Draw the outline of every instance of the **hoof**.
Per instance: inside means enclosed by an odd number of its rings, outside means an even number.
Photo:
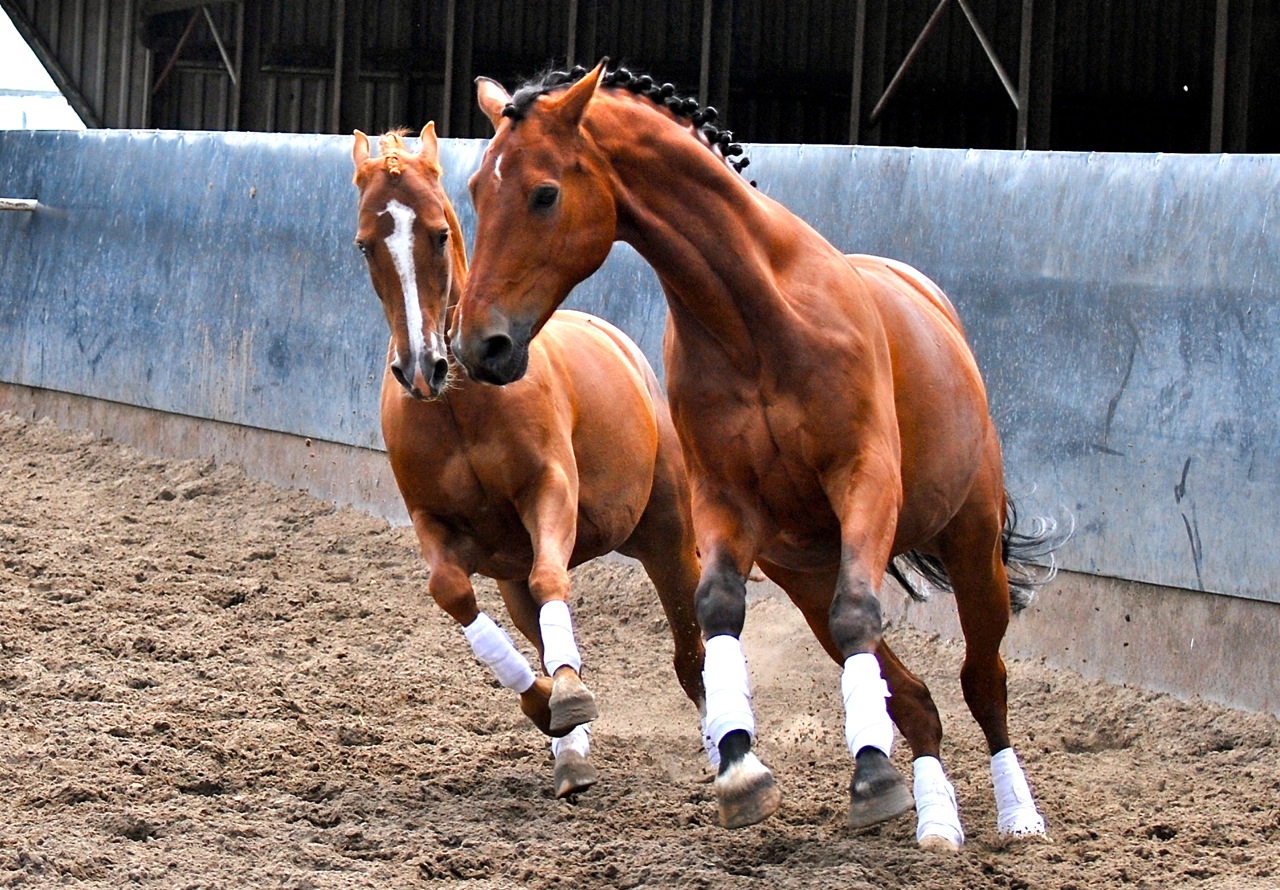
[[[583,683],[578,675],[569,668],[558,673],[554,679],[549,703],[550,707],[550,723],[549,728],[552,735],[567,733],[575,727],[597,719],[598,713],[594,695]]]
[[[960,847],[951,840],[937,835],[928,835],[919,839],[918,844],[919,849],[926,852],[946,854],[958,853]]]
[[[586,791],[598,781],[598,774],[596,770],[585,757],[574,751],[566,751],[556,758],[553,779],[556,797],[560,799]]]
[[[850,785],[850,805],[847,822],[850,828],[862,828],[894,818],[914,809],[914,799],[903,778],[890,762],[885,754],[877,749],[868,747],[863,749],[856,757],[854,776]]]
[[[731,765],[715,779],[713,787],[717,798],[719,821],[722,826],[730,829],[744,827],[761,822],[778,810],[781,799],[781,793],[770,770],[762,764],[754,754],[748,752],[742,759]]]

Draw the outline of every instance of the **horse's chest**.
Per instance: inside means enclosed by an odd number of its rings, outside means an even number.
[[[683,424],[683,433],[694,442],[699,457],[697,471],[728,491],[740,502],[756,502],[771,523],[793,530],[823,528],[830,524],[819,473],[822,456],[815,451],[802,407],[779,400],[769,404],[763,399],[750,398],[723,402],[718,409],[701,412],[695,422]]]

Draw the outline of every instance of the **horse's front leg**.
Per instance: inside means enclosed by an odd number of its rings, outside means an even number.
[[[541,479],[529,488],[519,506],[521,517],[529,533],[533,550],[533,563],[528,581],[531,598],[538,608],[538,622],[544,668],[553,681],[549,703],[551,734],[560,735],[596,719],[598,712],[594,696],[581,679],[582,657],[577,645],[569,603],[570,587],[568,567],[576,537],[577,503],[578,488],[575,468],[551,465],[544,472]]]
[[[561,798],[587,790],[598,781],[598,773],[589,762],[590,746],[590,725],[582,725],[553,737],[550,744],[554,763],[553,782],[557,798]],[[521,634],[531,641],[541,654],[543,649],[538,607],[531,595],[528,583],[524,580],[498,581],[498,587],[510,616]],[[551,735],[551,696],[554,686],[550,678],[542,676],[537,678],[532,686],[520,695],[521,710],[546,734]]]
[[[536,708],[525,708],[526,697],[533,703],[539,698],[538,681],[528,661],[514,646],[510,637],[492,618],[479,609],[470,575],[449,545],[448,533],[421,511],[414,511],[411,517],[421,550],[431,570],[427,588],[434,601],[462,627],[464,635],[475,656],[488,666],[502,685],[520,695],[523,710],[537,723]],[[540,726],[547,733],[550,727]]]
[[[703,681],[706,702],[703,730],[713,762],[718,759],[718,771],[714,784],[720,823],[730,829],[758,823],[776,812],[782,796],[771,772],[751,750],[756,728],[751,703],[747,663],[740,640],[746,617],[746,575],[755,557],[745,536],[729,534],[742,528],[740,523],[714,521],[715,512],[703,506],[699,533],[703,564],[695,599],[697,617],[705,642]]]
[[[845,709],[846,742],[856,764],[850,786],[849,826],[868,826],[900,815],[914,808],[914,799],[902,776],[889,760],[893,738],[893,726],[886,703],[889,691],[876,655],[883,631],[879,591],[892,548],[901,497],[893,462],[875,459],[875,454],[864,456],[856,471],[843,480],[837,476],[829,486],[831,500],[841,521],[841,561],[830,612],[830,634],[843,659],[841,691]]]

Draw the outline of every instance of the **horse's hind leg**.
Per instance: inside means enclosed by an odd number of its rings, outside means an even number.
[[[891,693],[887,703],[890,715],[912,750],[915,779],[913,788],[917,814],[917,840],[922,848],[953,852],[964,842],[954,792],[943,771],[939,760],[942,731],[940,716],[926,684],[906,667],[882,637],[876,651],[884,679]],[[786,591],[801,612],[818,641],[834,662],[842,664],[841,651],[831,636],[829,611],[837,577],[837,571],[818,573],[797,573],[761,560],[760,565],[765,574]],[[940,777],[942,787],[932,777]]]
[[[1004,838],[1043,836],[1046,829],[1010,741],[1008,729],[1006,669],[999,650],[1011,615],[1009,583],[1002,557],[1002,541],[1004,521],[1004,493],[999,471],[989,463],[986,471],[981,474],[968,501],[939,538],[939,550],[954,589],[966,650],[960,677],[966,703],[984,733],[992,758],[991,766],[998,813],[998,833]]]
[[[631,537],[619,550],[641,562],[655,588],[672,634],[674,646],[674,669],[683,691],[701,713],[705,711],[705,694],[703,682],[704,648],[695,610],[695,595],[700,575],[687,479],[675,432],[668,427],[662,431],[649,502]],[[715,748],[708,745],[708,756]]]
[[[558,799],[585,791],[597,782],[598,774],[589,761],[590,745],[590,729],[586,725],[577,727],[551,740],[551,752],[555,762],[553,783]],[[499,581],[498,587],[511,618],[518,630],[535,645],[541,658],[543,650],[538,608],[525,581]],[[550,734],[552,680],[539,676],[528,690],[520,694],[520,709],[545,733]]]

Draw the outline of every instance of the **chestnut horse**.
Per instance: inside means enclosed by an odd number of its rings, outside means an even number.
[[[1008,739],[1005,671],[999,649],[1012,609],[1034,579],[1014,574],[1018,599],[1012,600],[1008,567],[1047,553],[1055,543],[1051,528],[1027,536],[1014,532],[1003,486],[1001,452],[981,377],[953,306],[935,284],[905,264],[870,256],[845,256],[799,218],[740,178],[740,147],[712,124],[716,112],[625,70],[606,72],[604,61],[594,71],[553,72],[509,95],[498,83],[480,78],[477,98],[496,130],[469,188],[479,217],[472,271],[455,314],[453,350],[474,378],[497,384],[521,380],[550,315],[575,285],[598,269],[616,239],[630,243],[656,271],[671,311],[665,346],[668,396],[691,476],[702,572],[696,610],[706,643],[706,725],[721,756],[715,788],[722,825],[733,827],[758,822],[776,810],[781,796],[771,773],[751,751],[755,727],[740,636],[746,618],[744,577],[754,562],[788,593],[829,655],[841,666],[846,738],[854,763],[848,824],[869,825],[912,809],[913,795],[888,757],[895,721],[912,747],[917,836],[924,847],[954,849],[964,841],[953,790],[938,759],[942,725],[927,689],[883,644],[879,592],[886,571],[904,578],[890,560],[903,555],[954,590],[967,646],[961,678],[965,698],[989,744],[1001,836],[1043,835],[1045,826]]]
[[[505,389],[477,384],[453,373],[445,339],[446,323],[467,276],[465,245],[456,215],[441,186],[436,133],[429,123],[414,154],[397,132],[380,138],[381,155],[371,156],[369,139],[357,130],[352,153],[359,199],[357,240],[392,332],[381,396],[381,429],[392,469],[430,572],[429,592],[438,605],[461,625],[475,655],[490,667],[502,685],[518,693],[522,711],[553,740],[557,797],[583,790],[594,783],[586,724],[598,715],[593,696],[580,679],[581,660],[568,607],[570,567],[614,550],[639,559],[656,588],[674,637],[676,674],[687,695],[701,708],[703,648],[693,607],[699,575],[685,466],[661,387],[640,350],[615,327],[577,311],[556,313],[530,355],[526,379]],[[495,579],[512,623],[537,649],[549,677],[537,677],[501,627],[479,609],[470,578],[474,572]]]

